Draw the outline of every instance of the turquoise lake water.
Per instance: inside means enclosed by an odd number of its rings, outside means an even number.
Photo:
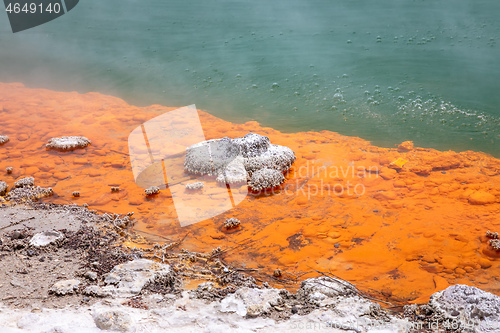
[[[413,140],[416,145],[444,150],[479,150],[500,156],[500,2],[490,0],[416,1],[358,0],[334,1],[247,1],[83,0],[66,15],[36,28],[12,34],[5,14],[0,14],[0,82],[22,82],[31,87],[83,92],[94,91],[117,96],[134,105],[160,104],[179,107],[192,104],[226,120],[237,122],[253,120],[285,132],[331,130],[347,135],[359,136],[376,144],[389,147],[404,140]]]

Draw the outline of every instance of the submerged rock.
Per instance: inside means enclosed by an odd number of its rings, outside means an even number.
[[[478,191],[472,194],[471,194],[468,200],[470,204],[475,205],[483,205],[492,204],[496,202],[496,196],[488,192],[482,191]]]
[[[0,135],[0,145],[7,143],[9,141],[9,137],[6,135]]]
[[[47,150],[48,149],[62,151],[69,151],[81,148],[84,148],[91,144],[91,141],[85,137],[79,136],[62,136],[64,137],[50,139],[46,145]]]
[[[275,172],[267,171],[263,171],[253,183],[256,189],[263,189],[281,184],[284,180],[283,175],[279,176],[276,173],[281,173],[289,169],[295,160],[295,155],[293,151],[287,147],[271,144],[269,138],[255,133],[249,133],[243,137],[232,139],[226,137],[221,139],[208,140],[191,146],[186,149],[186,156],[184,166],[185,170],[192,173],[204,175],[216,176],[217,182],[229,184],[247,182],[254,173],[262,169],[273,170]]]
[[[9,187],[6,182],[2,181],[0,181],[0,196],[4,196],[7,192],[8,191],[8,187]]]
[[[408,152],[414,149],[414,145],[413,141],[405,141],[398,145],[398,151],[403,152]]]

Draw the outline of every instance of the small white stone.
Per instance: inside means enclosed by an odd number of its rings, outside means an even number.
[[[98,276],[96,272],[91,271],[87,271],[84,276],[89,279],[89,280],[94,281],[96,280]]]
[[[80,281],[75,279],[70,279],[72,280],[61,280],[56,282],[49,290],[51,292],[57,295],[63,295],[72,294],[77,289],[81,282]]]
[[[33,236],[29,243],[31,246],[38,247],[42,247],[56,242],[63,239],[64,235],[60,232],[56,231],[43,231],[45,232],[38,233]]]
[[[91,296],[100,297],[106,297],[111,296],[111,292],[104,289],[96,285],[90,285],[92,286],[88,286],[84,289],[83,294]]]
[[[132,320],[130,315],[124,311],[115,309],[117,310],[106,310],[97,312],[93,314],[93,318],[96,325],[99,329],[104,330],[126,332],[131,329]]]
[[[159,263],[146,259],[138,259],[115,266],[107,276],[104,282],[109,285],[103,288],[104,290],[123,297],[129,297],[137,294],[149,283],[160,277],[166,277],[171,276],[174,274],[169,265]]]

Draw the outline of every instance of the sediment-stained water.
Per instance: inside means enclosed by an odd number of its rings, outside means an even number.
[[[465,283],[499,294],[500,254],[490,246],[486,231],[500,231],[500,160],[481,152],[440,151],[413,146],[410,141],[393,148],[380,148],[361,138],[344,136],[331,131],[283,133],[253,121],[241,124],[224,121],[204,111],[198,111],[205,137],[211,139],[227,136],[233,138],[252,132],[268,136],[272,143],[287,146],[296,152],[297,160],[286,175],[287,181],[280,189],[256,196],[248,195],[239,205],[223,214],[186,227],[180,227],[169,190],[164,188],[158,196],[145,197],[144,189],[135,184],[129,157],[128,140],[130,132],[148,120],[174,109],[158,105],[143,107],[132,106],[118,98],[96,93],[57,92],[43,89],[29,89],[18,83],[6,84],[0,85],[0,103],[1,135],[8,135],[11,139],[0,147],[0,177],[11,186],[20,177],[34,176],[37,185],[52,187],[55,194],[44,202],[88,204],[90,209],[124,214],[133,211],[136,221],[135,230],[152,242],[172,242],[184,238],[181,246],[189,250],[210,251],[218,246],[227,251],[226,260],[236,266],[255,270],[254,274],[266,282],[291,287],[287,282],[306,272],[327,271],[354,283],[361,289],[390,300],[419,301],[450,284]],[[68,152],[46,150],[45,145],[50,138],[62,136],[85,136],[93,142],[89,147]],[[193,194],[193,199],[202,208],[206,197],[219,195],[203,189]],[[240,227],[223,229],[224,220],[232,217],[240,219]],[[231,190],[247,195],[247,186]],[[282,277],[273,276],[274,269],[282,270]],[[14,167],[11,175],[5,171],[7,167]],[[73,191],[79,191],[80,197],[72,196]]]
[[[500,78],[499,20],[500,2],[489,0],[419,1],[297,1],[222,1],[198,2],[151,0],[146,4],[131,0],[87,0],[59,19],[21,33],[12,34],[5,20],[0,23],[0,82],[22,82],[30,87],[83,92],[95,91],[119,97],[133,105],[159,104],[179,107],[194,104],[220,118],[235,122],[255,121],[284,132],[318,131],[327,130],[360,137],[385,147],[410,139],[420,146],[459,151],[471,149],[500,157],[500,96],[497,91]]]

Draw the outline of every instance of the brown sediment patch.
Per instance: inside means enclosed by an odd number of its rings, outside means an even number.
[[[53,188],[54,196],[43,200],[58,203],[90,203],[90,208],[122,214],[135,210],[136,231],[174,239],[188,234],[181,245],[190,251],[207,252],[219,246],[226,250],[226,261],[258,271],[258,277],[276,284],[281,283],[272,274],[279,268],[284,276],[297,276],[306,271],[328,271],[384,298],[407,301],[420,300],[449,284],[466,283],[499,294],[500,261],[489,252],[484,235],[487,229],[498,230],[500,223],[500,161],[484,153],[468,151],[459,153],[451,151],[444,152],[416,147],[407,142],[397,148],[379,148],[360,138],[348,137],[327,131],[286,134],[253,122],[233,124],[199,111],[206,139],[216,139],[226,134],[236,137],[252,132],[267,136],[276,144],[291,147],[298,159],[286,175],[286,183],[275,191],[248,197],[236,207],[221,215],[186,227],[180,227],[169,189],[163,189],[158,195],[144,196],[144,189],[135,185],[129,160],[127,139],[130,132],[144,122],[175,108],[154,105],[142,108],[128,105],[120,99],[95,93],[81,94],[26,88],[20,84],[0,84],[0,116],[3,133],[11,138],[9,144],[0,147],[0,168],[13,167],[14,173],[1,176],[11,188],[19,177],[34,176],[38,185]],[[84,149],[64,153],[45,150],[43,145],[51,138],[66,135],[83,135],[93,142]],[[244,227],[233,233],[221,233],[221,223],[231,217],[239,219]],[[193,193],[200,208],[207,204],[200,193]],[[110,186],[121,188],[118,193],[110,193]],[[71,196],[74,190],[82,194],[76,199]],[[246,193],[243,187],[238,192]]]

